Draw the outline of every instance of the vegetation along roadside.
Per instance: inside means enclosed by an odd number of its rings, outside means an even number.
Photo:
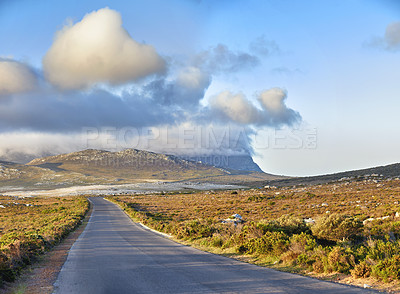
[[[22,198],[1,196],[0,201],[0,288],[9,282],[14,281],[23,268],[35,261],[41,255],[56,245],[62,240],[81,223],[89,208],[89,203],[85,197],[30,197]]]
[[[343,180],[321,185],[285,187],[281,188],[271,187],[260,189],[229,191],[215,191],[188,193],[175,193],[147,195],[117,196],[106,198],[118,204],[135,220],[157,230],[171,235],[180,242],[193,245],[201,249],[250,262],[283,270],[321,278],[389,291],[399,291],[400,271],[400,180],[365,177],[351,180]]]

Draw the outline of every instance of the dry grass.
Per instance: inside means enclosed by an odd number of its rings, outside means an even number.
[[[70,197],[60,198],[56,197],[42,198],[25,198],[25,199],[6,197],[2,196],[0,200],[0,284],[4,281],[12,281],[20,269],[31,262],[38,255],[44,252],[56,244],[78,225],[88,209],[89,205],[87,200],[82,197]]]
[[[148,195],[122,196],[115,199],[128,203],[134,203],[139,210],[143,210],[153,213],[161,213],[165,218],[178,221],[196,219],[200,218],[218,220],[226,218],[235,213],[239,214],[248,221],[273,220],[285,214],[306,218],[313,218],[330,213],[342,213],[361,216],[365,218],[393,215],[400,210],[400,180],[379,181],[375,180],[368,180],[357,182],[342,182],[306,187],[240,190],[236,191],[213,191],[185,194]]]

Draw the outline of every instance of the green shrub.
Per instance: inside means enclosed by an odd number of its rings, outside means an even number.
[[[395,255],[400,253],[400,247],[398,242],[394,242],[379,240],[371,240],[367,243],[369,243],[369,251],[367,257],[375,261],[377,261],[390,258]]]
[[[291,236],[289,242],[290,240],[289,250],[299,253],[305,253],[305,252],[313,250],[317,245],[315,238],[311,235],[303,233],[299,234],[295,234]]]
[[[301,253],[303,254],[299,254],[297,258],[297,263],[301,265],[307,265],[309,266],[314,264],[316,260],[307,254],[305,253]]]
[[[400,279],[400,255],[397,255],[397,254],[392,257],[387,259],[381,260],[372,268],[372,275],[385,281],[386,282],[390,280],[396,279]]]
[[[6,255],[4,254],[0,251],[0,286],[2,285],[2,281],[10,282],[15,280],[15,275],[11,267],[10,262]]]
[[[362,244],[354,249],[354,255],[357,262],[360,261],[365,260],[368,254],[370,249]]]
[[[276,219],[277,220],[270,221],[264,225],[264,230],[273,231],[281,231],[289,235],[295,234],[299,234],[303,232],[307,233],[311,233],[309,228],[306,224],[303,219],[296,217],[288,215],[282,215],[282,216]]]
[[[361,221],[354,217],[338,214],[332,214],[328,216],[324,216],[317,220],[315,224],[311,228],[313,235],[318,238],[325,239],[331,241],[336,241],[347,240],[353,238],[358,234],[359,234],[363,225]]]
[[[241,237],[244,241],[245,240],[253,238],[261,238],[268,230],[268,225],[261,223],[250,222],[250,223],[244,226],[243,225],[242,231],[240,234],[240,239]]]
[[[297,264],[298,255],[299,254],[289,250],[285,252],[280,256],[280,260],[284,262],[285,264],[292,265],[292,266]]]
[[[366,278],[370,276],[371,274],[371,266],[364,261],[355,266],[353,270],[350,271],[353,278]]]
[[[222,247],[224,243],[224,240],[221,235],[217,234],[218,235],[213,235],[213,237],[211,239],[210,245],[214,247]]]
[[[336,271],[342,273],[349,273],[352,268],[354,267],[355,263],[355,261],[354,256],[346,252],[343,248],[337,246],[332,249],[332,250],[328,255],[328,261],[330,268],[334,271]]]
[[[239,245],[236,250],[238,254],[239,253],[242,254],[247,253],[249,249],[248,248],[245,244],[241,244],[243,245]]]
[[[254,253],[270,255],[279,256],[287,250],[288,244],[288,239],[289,239],[287,235],[281,232],[268,232],[260,238],[253,238],[249,240],[244,244],[247,249],[247,253]]]
[[[292,235],[289,239],[288,244],[288,250],[284,253],[282,255],[280,259],[284,262],[291,265],[299,264],[302,265],[311,265],[315,260],[311,256],[312,250],[316,247],[316,243],[314,238],[310,235],[304,233]]]
[[[312,267],[313,267],[313,271],[317,273],[323,273],[325,269],[324,270],[324,265],[321,259],[318,258],[313,264]]]
[[[203,220],[189,220],[191,221],[186,221],[179,224],[176,230],[175,234],[177,238],[182,239],[190,239],[192,240],[205,237],[211,237],[214,232],[215,232],[215,228],[210,225]]]

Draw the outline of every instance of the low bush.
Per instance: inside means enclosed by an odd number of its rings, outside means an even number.
[[[396,254],[390,258],[382,260],[379,261],[376,265],[372,267],[372,275],[376,277],[381,279],[386,282],[396,279],[396,280],[400,279],[400,255]]]
[[[204,220],[189,220],[191,221],[186,221],[179,223],[179,224],[175,230],[175,236],[180,239],[184,239],[193,240],[206,237],[211,237],[216,230],[215,229],[215,228]]]
[[[245,252],[250,254],[254,253],[266,255],[279,256],[286,251],[289,243],[289,237],[282,232],[266,232],[265,235],[260,238],[253,238],[248,240],[243,247],[247,249]]]
[[[324,265],[321,259],[319,258],[318,257],[312,265],[313,271],[317,273],[322,273],[326,270],[325,269]]]
[[[306,224],[303,219],[294,216],[286,215],[282,215],[282,216],[278,218],[275,220],[269,221],[263,224],[264,226],[264,230],[267,231],[279,231],[283,232],[288,235],[304,233],[311,233],[310,229]]]
[[[353,270],[350,271],[352,276],[355,278],[366,278],[370,276],[371,274],[371,266],[367,263],[364,261],[355,266]]]
[[[324,239],[335,242],[348,240],[354,238],[360,233],[363,226],[362,222],[356,218],[352,216],[348,216],[340,214],[330,214],[332,215],[322,217],[317,220],[315,224],[311,228],[312,234],[318,238]]]
[[[355,259],[353,255],[345,251],[343,248],[337,246],[332,249],[332,250],[328,255],[328,260],[329,266],[332,271],[334,271],[342,273],[349,273],[352,268],[354,268],[355,264]]]

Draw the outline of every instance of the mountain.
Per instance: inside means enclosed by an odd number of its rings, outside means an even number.
[[[75,186],[100,185],[129,184],[143,182],[163,181],[180,182],[191,181],[204,183],[227,184],[238,184],[245,185],[249,183],[277,179],[283,179],[287,177],[272,175],[260,172],[258,167],[249,157],[235,158],[228,157],[228,165],[217,164],[217,157],[209,157],[209,161],[212,165],[206,164],[200,160],[193,161],[175,156],[133,149],[128,149],[117,152],[113,152],[101,150],[88,149],[86,150],[34,159],[26,164],[22,164],[0,161],[0,192],[9,191],[15,189],[23,189],[27,190],[65,188]]]
[[[255,163],[250,155],[201,155],[197,156],[192,156],[180,157],[187,160],[196,161],[205,164],[226,169],[242,171],[260,172],[261,173],[263,172],[259,166]]]
[[[63,187],[75,185],[80,185],[93,184],[98,182],[95,177],[90,176],[79,173],[67,171],[57,171],[47,168],[36,166],[31,166],[12,162],[0,161],[0,192],[6,190],[17,188],[24,188],[28,187],[32,188],[41,189],[59,187]]]
[[[129,149],[117,152],[90,149],[82,151],[35,159],[26,165],[50,169],[57,172],[64,171],[74,172],[97,177],[111,178],[118,181],[122,181],[142,179],[169,180],[194,178],[208,176],[217,176],[229,174],[222,169],[196,162],[189,161],[175,156],[155,153],[141,150]]]
[[[400,177],[400,163],[384,166],[360,170],[350,171],[327,175],[307,177],[289,177],[273,175],[262,172],[249,156],[206,156],[186,159],[174,156],[133,149],[128,149],[117,152],[90,149],[81,151],[35,159],[26,164],[21,164],[5,161],[0,161],[0,192],[20,188],[46,189],[105,184],[129,184],[143,182],[161,181],[182,182],[188,181],[205,183],[228,184],[236,184],[253,187],[261,187],[266,185],[283,186],[325,183],[340,180],[361,180],[373,178],[392,177]]]

